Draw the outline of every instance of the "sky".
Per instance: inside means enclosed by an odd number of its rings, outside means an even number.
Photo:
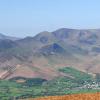
[[[0,0],[0,33],[4,33],[6,35],[14,36],[18,37],[33,36],[40,32],[45,31],[51,31],[49,32],[56,30],[60,28],[65,28],[84,29],[92,29],[100,28],[100,0]]]

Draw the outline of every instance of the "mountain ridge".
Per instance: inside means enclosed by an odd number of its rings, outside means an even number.
[[[34,71],[30,73],[34,73],[34,72],[39,74],[40,72],[40,77],[44,77],[47,76],[46,70],[49,69],[47,70],[54,73],[52,74],[56,74],[52,77],[59,75],[57,68],[67,66],[65,65],[72,66],[81,70],[87,71],[87,68],[89,72],[94,73],[94,72],[99,73],[99,64],[100,66],[99,60],[100,56],[99,52],[100,44],[100,29],[94,29],[84,30],[74,29],[62,28],[53,32],[49,32],[45,31],[40,33],[33,37],[28,37],[14,41],[10,43],[5,38],[6,44],[10,44],[12,43],[11,48],[4,48],[1,46],[5,44],[4,43],[3,41],[0,45],[3,49],[1,53],[0,51],[0,71],[8,66],[15,66],[19,65],[22,66],[22,67],[27,65],[29,67],[27,67],[30,71],[30,66],[34,69],[38,69],[37,72],[36,72],[33,70],[31,71]],[[21,70],[18,75],[21,75]],[[30,77],[31,75],[32,74],[28,75]],[[25,71],[26,73],[26,68]],[[49,73],[48,76],[49,78]],[[88,62],[87,60],[88,58]],[[52,65],[52,69],[51,67]]]

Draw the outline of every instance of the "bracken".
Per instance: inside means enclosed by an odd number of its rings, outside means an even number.
[[[26,99],[29,100],[100,100],[100,93],[88,93],[86,94],[75,94],[71,95],[57,96],[52,96],[40,98],[30,99]]]

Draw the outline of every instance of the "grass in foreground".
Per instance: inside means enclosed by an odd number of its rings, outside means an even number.
[[[26,99],[29,100],[100,100],[100,93],[87,93],[85,94],[75,94],[71,95],[57,96],[51,96],[42,98],[30,99]]]

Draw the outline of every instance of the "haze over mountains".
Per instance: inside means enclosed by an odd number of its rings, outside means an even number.
[[[47,79],[51,79],[57,76],[64,76],[64,74],[58,71],[58,69],[67,66],[71,66],[80,70],[85,71],[91,73],[99,73],[100,71],[100,67],[99,69],[100,63],[100,29],[91,29],[83,30],[73,29],[61,28],[63,29],[59,29],[53,32],[49,32],[45,31],[40,33],[33,37],[27,37],[23,39],[19,39],[12,37],[5,36],[1,34],[0,35],[0,70],[3,74],[5,71],[9,71],[5,78],[8,79],[14,77],[19,77],[17,76],[26,77],[39,77]],[[1,77],[2,79],[2,74]]]
[[[8,39],[13,40],[18,40],[20,38],[15,37],[7,36],[1,33],[0,34],[0,40]]]

